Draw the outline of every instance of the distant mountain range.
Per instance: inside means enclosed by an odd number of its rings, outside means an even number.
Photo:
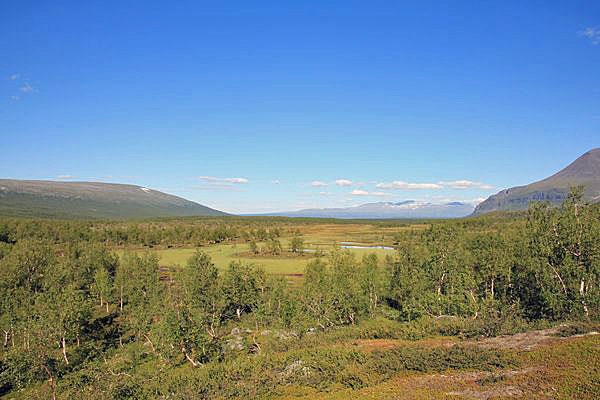
[[[479,215],[494,211],[511,211],[526,210],[531,201],[547,201],[556,205],[560,204],[568,196],[571,186],[585,185],[585,197],[592,201],[600,201],[600,147],[587,152],[561,171],[543,180],[528,185],[515,187],[503,190],[475,206],[469,203],[453,202],[442,204],[436,204],[411,200],[400,202],[383,202],[369,203],[357,206],[342,208],[305,209],[297,211],[271,213],[262,215],[296,217],[313,217],[326,218],[367,219],[420,218],[458,218],[470,215]]]
[[[543,180],[527,185],[505,189],[496,194],[491,196],[476,207],[473,215],[478,215],[493,211],[506,210],[526,210],[530,201],[547,201],[556,205],[560,204],[568,196],[571,186],[585,185],[585,197],[590,201],[600,201],[600,147],[587,152],[559,172]]]
[[[66,218],[138,218],[192,216],[223,216],[227,214],[191,201],[148,188],[132,185],[91,182],[62,182],[35,180],[18,180],[0,179],[0,215],[7,216],[59,217]],[[399,202],[378,202],[343,208],[325,208],[263,214],[271,216],[337,218],[350,219],[439,218],[457,218],[497,211],[525,210],[531,201],[546,201],[558,205],[567,197],[571,187],[582,185],[586,188],[585,197],[592,201],[600,201],[600,147],[587,152],[565,168],[552,176],[532,184],[505,189],[483,201],[475,207],[470,203],[454,202],[439,204],[410,200]]]
[[[63,182],[32,180],[14,180],[0,179],[0,215],[9,216],[23,216],[77,218],[135,218],[158,217],[193,216],[221,216],[227,214],[185,199],[148,188],[132,185],[91,182]]]
[[[420,202],[411,200],[400,202],[383,202],[369,203],[357,206],[342,208],[305,209],[298,211],[262,214],[272,216],[303,217],[332,218],[353,219],[389,219],[412,218],[457,218],[466,216],[470,214],[474,211],[474,206],[467,203],[457,202],[453,202],[442,204],[435,204],[427,202]]]

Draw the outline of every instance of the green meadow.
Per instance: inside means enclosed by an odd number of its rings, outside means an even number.
[[[337,247],[333,244],[326,244],[322,241],[315,240],[312,244],[308,243],[305,249],[310,251],[302,254],[296,254],[286,251],[289,246],[289,240],[282,239],[281,243],[284,250],[281,255],[253,255],[250,250],[250,246],[246,243],[222,244],[209,245],[199,247],[152,249],[147,248],[126,250],[119,249],[117,253],[121,255],[127,251],[132,251],[138,254],[153,253],[157,255],[161,266],[173,268],[180,268],[185,266],[189,258],[199,250],[208,254],[219,270],[225,270],[232,261],[240,261],[252,263],[269,274],[278,275],[303,274],[307,264],[316,257],[311,251],[321,250],[325,256]],[[375,248],[352,248],[347,250],[359,258],[369,254],[375,254],[382,264],[385,257],[394,255],[394,251]],[[373,243],[353,242],[365,246],[374,245]]]

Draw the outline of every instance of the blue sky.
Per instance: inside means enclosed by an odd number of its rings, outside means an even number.
[[[99,180],[143,185],[176,194],[225,211],[250,213],[317,207],[335,207],[375,201],[425,200],[436,202],[451,200],[475,201],[506,187],[529,183],[552,174],[589,149],[600,146],[600,3],[596,1],[457,1],[182,2],[57,2],[5,1],[0,12],[0,102],[1,176],[8,179]]]

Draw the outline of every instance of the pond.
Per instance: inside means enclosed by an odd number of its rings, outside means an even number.
[[[352,249],[373,249],[392,250],[396,250],[392,247],[388,246],[370,246],[366,245],[358,244],[354,242],[339,242],[339,247],[343,248]]]

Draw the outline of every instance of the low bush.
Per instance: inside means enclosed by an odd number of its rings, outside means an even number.
[[[568,337],[576,335],[581,335],[586,334],[592,332],[600,332],[600,322],[582,321],[577,321],[562,325],[561,325],[556,335],[562,337]]]

